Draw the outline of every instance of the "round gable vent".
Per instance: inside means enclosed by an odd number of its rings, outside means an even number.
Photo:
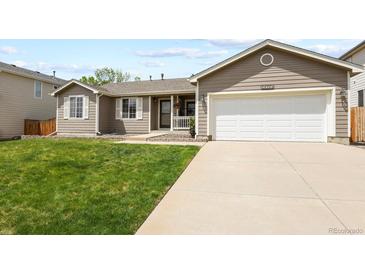
[[[265,66],[269,66],[273,63],[274,59],[273,55],[270,54],[270,53],[266,53],[262,55],[260,59],[260,63]]]

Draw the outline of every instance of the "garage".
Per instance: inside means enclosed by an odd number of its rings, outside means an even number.
[[[327,98],[326,94],[312,94],[310,95],[285,95],[245,96],[225,97],[223,96],[215,98],[211,101],[212,113],[211,122],[213,139],[218,140],[270,141],[327,142]]]

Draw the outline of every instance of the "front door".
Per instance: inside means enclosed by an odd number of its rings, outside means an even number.
[[[171,124],[171,101],[169,100],[160,100],[160,128],[170,128]]]

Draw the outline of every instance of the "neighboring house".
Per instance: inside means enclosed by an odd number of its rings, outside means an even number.
[[[348,143],[350,133],[347,96],[349,78],[364,71],[361,66],[271,40],[266,40],[187,79],[173,79],[129,82],[117,84],[108,84],[101,87],[92,87],[73,80],[57,90],[53,94],[57,99],[57,134],[87,134],[106,133],[137,134],[148,133],[154,130],[187,130],[189,117],[195,117],[197,138],[207,138],[215,140],[289,141],[338,142]]]
[[[44,120],[56,117],[56,100],[50,95],[54,90],[58,88],[67,81],[37,72],[0,62],[0,139],[5,138],[9,138],[22,135],[24,132],[24,119]]]
[[[350,83],[350,107],[356,107],[358,106],[363,107],[365,104],[364,91],[365,93],[365,73],[361,73],[352,77]],[[360,65],[365,66],[365,41],[363,41],[357,45],[341,56],[340,59],[343,60]]]

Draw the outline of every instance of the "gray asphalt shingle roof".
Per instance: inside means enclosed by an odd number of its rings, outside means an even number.
[[[125,93],[135,93],[167,91],[190,91],[195,92],[195,86],[190,83],[187,78],[177,78],[175,79],[153,80],[138,81],[134,81],[119,83],[111,83],[101,86],[101,90],[106,90],[110,93],[116,95],[121,95]]]
[[[55,77],[55,78],[51,75],[47,75],[39,72],[23,68],[13,65],[2,62],[0,62],[0,71],[4,71],[10,73],[12,73],[25,76],[26,77],[33,78],[38,80],[42,80],[48,82],[59,85],[62,85],[68,82],[63,79]]]

